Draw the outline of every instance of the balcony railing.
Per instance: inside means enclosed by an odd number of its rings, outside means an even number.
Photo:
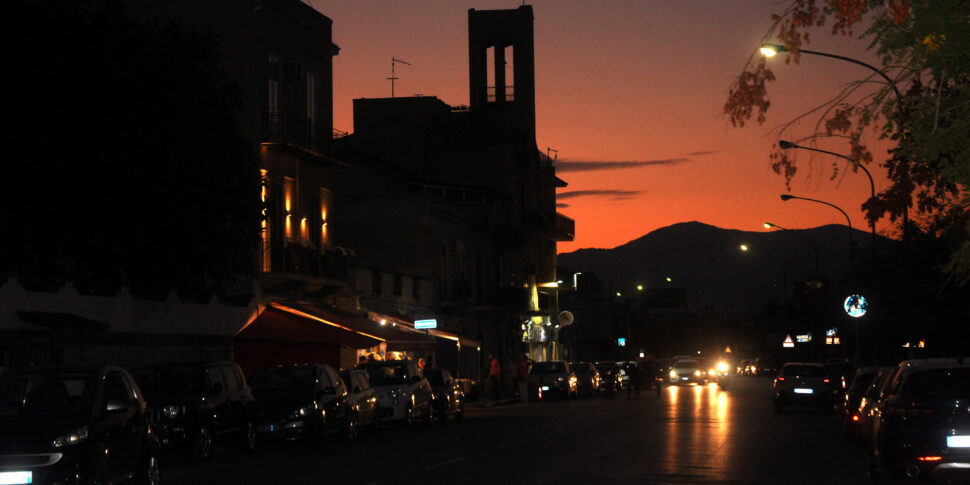
[[[275,111],[265,111],[261,117],[262,124],[261,129],[262,142],[287,143],[313,150],[320,150],[326,147],[331,134],[324,134],[320,132],[321,125],[298,110],[277,110]]]
[[[575,223],[572,219],[557,212],[555,215],[554,230],[556,240],[561,241],[573,241],[575,234]]]
[[[263,265],[263,272],[298,274],[304,276],[335,279],[345,279],[348,274],[348,257],[346,253],[332,248],[319,249],[315,247],[297,239],[287,239],[281,244],[277,241],[261,244],[261,251],[264,253],[268,251],[271,259],[270,265]]]

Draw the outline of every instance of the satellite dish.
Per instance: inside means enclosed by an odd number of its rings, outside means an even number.
[[[572,313],[568,311],[562,311],[558,316],[558,322],[561,327],[568,326],[574,322],[574,317]]]

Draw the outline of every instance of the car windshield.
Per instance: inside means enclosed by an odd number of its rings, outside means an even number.
[[[382,386],[404,384],[408,382],[407,365],[402,362],[398,363],[392,362],[367,364],[361,367],[368,370],[371,386]]]
[[[690,360],[685,360],[683,361],[679,361],[674,364],[674,369],[689,369],[698,368],[700,364],[696,361]]]
[[[204,382],[203,370],[199,367],[191,366],[173,366],[137,370],[133,374],[137,383],[146,398],[150,400],[158,396],[175,395],[198,395],[202,393]]]
[[[936,369],[915,373],[906,381],[902,394],[915,399],[924,398],[937,398],[970,397],[970,368],[952,368]]]
[[[616,370],[618,366],[616,364],[612,363],[598,363],[594,365],[596,366],[596,368],[601,371],[607,371]]]
[[[95,375],[62,374],[23,374],[0,377],[0,420],[12,420],[36,418],[72,418],[91,415],[96,383]]]
[[[826,375],[823,367],[816,365],[789,365],[784,368],[783,373],[784,376],[815,377],[823,377]]]
[[[262,369],[253,374],[249,384],[254,393],[307,393],[312,392],[315,379],[315,369],[311,367],[275,367]]]
[[[556,373],[560,373],[565,372],[565,365],[561,362],[539,362],[534,364],[531,370],[531,374]]]
[[[584,363],[570,363],[570,368],[576,373],[591,373],[591,371],[588,364]]]

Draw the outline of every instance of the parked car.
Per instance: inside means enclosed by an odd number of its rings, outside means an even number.
[[[601,362],[596,362],[595,365],[600,374],[601,378],[600,391],[610,393],[617,392],[621,389],[623,384],[621,371],[616,362],[603,361]]]
[[[853,439],[857,437],[857,428],[860,420],[859,409],[860,401],[873,380],[878,374],[880,367],[865,367],[856,371],[855,375],[844,394],[842,402],[839,407],[843,417],[843,428],[846,438]]]
[[[394,360],[390,361],[376,361],[358,365],[357,369],[367,370],[371,385],[376,389],[378,398],[377,416],[380,421],[400,421],[406,427],[411,428],[416,420],[423,419],[430,423],[432,419],[432,392],[430,384],[423,376],[421,371],[417,364],[409,360]]]
[[[668,383],[672,385],[695,384],[704,384],[707,379],[707,371],[698,360],[692,359],[680,359],[675,361],[668,374]]]
[[[886,396],[875,408],[872,450],[873,456],[874,475],[879,482],[906,481],[927,481],[943,483],[970,483],[970,363],[961,359],[926,359],[902,361],[885,391]]]
[[[860,419],[856,427],[857,432],[856,437],[860,444],[870,444],[871,434],[873,427],[873,419],[875,415],[875,408],[885,396],[885,390],[893,375],[899,368],[895,366],[884,367],[879,370],[860,401],[858,413]]]
[[[258,427],[259,438],[292,440],[306,438],[318,438],[331,433],[341,433],[348,438],[356,437],[358,423],[353,413],[348,413],[348,391],[346,386],[331,366],[324,364],[302,364],[268,367],[258,370],[251,376],[250,383],[261,418]]]
[[[132,479],[138,483],[157,484],[160,478],[159,457],[159,444],[151,432],[150,417],[143,395],[131,375],[118,366],[60,366],[27,369],[0,374],[0,483],[18,484],[37,483],[109,483]]]
[[[153,432],[158,436],[163,448],[190,449],[199,460],[211,459],[216,444],[234,447],[250,453],[255,452],[257,444],[257,424],[259,417],[252,392],[237,364],[230,362],[183,362],[142,367],[132,372],[146,399],[152,418]]]
[[[570,368],[569,364],[564,361],[548,361],[544,362],[537,362],[532,365],[529,375],[532,383],[537,392],[537,399],[543,399],[553,395],[566,398],[570,398],[575,397],[578,393],[578,387],[577,378]]]
[[[624,390],[630,386],[630,381],[636,367],[636,363],[631,361],[618,361],[617,364],[620,370],[622,386],[621,386]]]
[[[377,414],[377,391],[370,385],[368,373],[363,370],[354,369],[340,371],[340,376],[343,381],[349,388],[347,402],[348,409],[353,412],[360,429],[369,428],[376,428],[378,423]]]
[[[577,392],[591,395],[599,392],[601,377],[599,372],[593,364],[589,362],[570,362],[569,367],[576,377],[577,381]]]
[[[425,369],[424,374],[431,386],[433,395],[432,406],[434,416],[441,420],[445,420],[450,416],[460,419],[464,416],[465,400],[464,393],[460,385],[447,369]]]
[[[826,408],[833,405],[837,386],[821,364],[804,362],[789,362],[783,365],[773,383],[773,406],[775,411],[780,411],[785,406],[790,404],[819,406]]]

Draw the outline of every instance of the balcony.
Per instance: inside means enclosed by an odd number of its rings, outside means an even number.
[[[285,110],[267,111],[261,114],[261,143],[282,143],[294,145],[314,151],[322,151],[328,147],[329,139],[333,137],[331,133],[323,134],[320,129],[322,125],[315,120],[307,117],[305,113],[295,110]]]
[[[261,249],[264,255],[268,252],[271,262],[268,272],[264,266],[264,273],[281,273],[314,278],[323,278],[341,280],[347,278],[349,257],[346,252],[335,248],[328,248],[320,249],[296,239],[287,239],[281,245],[279,242],[261,243]]]
[[[572,219],[557,212],[555,215],[554,228],[554,239],[558,241],[573,241],[575,234],[575,223]]]
[[[575,223],[572,219],[557,212],[551,214],[544,211],[538,211],[530,213],[526,222],[531,227],[543,233],[551,239],[558,241],[571,241],[574,239],[575,227]]]

